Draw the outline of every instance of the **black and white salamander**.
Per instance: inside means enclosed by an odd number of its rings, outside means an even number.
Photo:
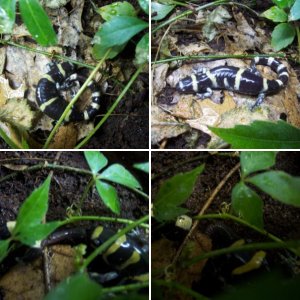
[[[177,83],[176,88],[179,92],[189,94],[196,94],[201,99],[209,98],[212,94],[212,90],[223,89],[237,92],[242,94],[257,95],[258,97],[255,103],[252,107],[252,109],[260,105],[263,101],[266,95],[270,94],[274,94],[281,90],[287,84],[289,77],[287,69],[281,62],[272,57],[267,58],[261,57],[255,57],[251,63],[250,68],[239,68],[231,66],[222,66],[216,67],[210,70],[203,68],[196,70],[195,73],[181,80]],[[256,69],[256,65],[262,65],[269,66],[272,70],[278,74],[278,79],[274,80],[270,80],[263,77],[260,72]]]
[[[0,276],[6,273],[12,266],[20,261],[28,262],[40,256],[44,247],[59,244],[67,244],[73,246],[80,244],[84,244],[87,245],[87,254],[89,254],[96,248],[104,243],[116,233],[114,230],[101,226],[97,226],[96,228],[90,229],[79,227],[65,229],[61,229],[51,234],[47,239],[43,240],[38,248],[30,248],[26,246],[21,246],[21,248],[13,251],[6,260],[0,263]],[[148,254],[148,250],[147,245],[139,245],[142,243],[136,237],[128,234],[122,236],[118,239],[102,253],[101,258],[109,268],[109,269],[114,270],[123,278],[127,280],[138,281],[147,281],[149,271]],[[0,227],[0,238],[2,239],[10,237],[10,233],[6,226]],[[101,265],[97,265],[97,260],[95,264],[91,264],[92,271],[100,273]],[[101,269],[104,269],[103,264]]]
[[[39,81],[36,90],[36,99],[41,111],[43,112],[51,118],[55,120],[59,119],[66,108],[68,103],[61,94],[62,91],[70,90],[79,82],[81,85],[86,79],[85,77],[79,74],[75,73],[75,69],[74,65],[68,62],[64,62],[60,64],[53,63],[49,64],[50,70]],[[66,116],[65,121],[70,122],[88,121],[94,118],[99,110],[100,106],[100,93],[97,89],[95,82],[91,81],[88,86],[92,94],[91,97],[91,104],[83,111],[81,111],[74,105],[69,114]]]

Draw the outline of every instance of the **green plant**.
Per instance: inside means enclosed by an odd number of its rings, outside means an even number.
[[[95,151],[85,151],[84,154],[90,168],[93,174],[92,182],[88,186],[88,190],[94,183],[100,197],[103,201],[105,205],[111,209],[114,213],[119,214],[120,212],[120,205],[116,189],[109,183],[116,183],[132,189],[136,191],[140,190],[141,186],[131,173],[125,169],[122,165],[118,164],[114,164],[108,167],[107,166],[108,162],[106,158],[102,153]],[[103,170],[106,166],[107,168]],[[101,172],[99,171],[104,170]]]
[[[300,192],[300,177],[294,177],[282,171],[267,170],[274,165],[277,152],[269,152],[263,151],[261,152],[241,152],[240,158],[241,164],[241,174],[242,174],[240,182],[236,184],[232,190],[232,207],[236,215],[250,223],[260,228],[264,228],[263,219],[263,202],[260,196],[249,186],[250,184],[255,186],[265,193],[271,196],[273,199],[289,205],[300,207],[300,200],[299,196]],[[258,174],[255,172],[261,172]]]
[[[51,177],[49,176],[41,186],[32,192],[30,196],[26,199],[20,208],[16,221],[13,225],[11,229],[11,235],[8,239],[4,240],[0,240],[0,262],[6,257],[10,250],[14,247],[16,243],[21,243],[31,247],[35,245],[39,241],[45,238],[52,232],[63,224],[59,221],[43,223],[46,213],[48,209],[48,200],[50,183]]]
[[[171,178],[163,182],[154,200],[154,215],[157,220],[161,222],[164,221],[169,221],[175,219],[176,217],[185,213],[188,211],[187,209],[180,207],[187,199],[192,193],[197,179],[199,175],[203,172],[204,168],[204,163],[198,167],[188,172],[182,173],[177,174]]]
[[[40,4],[38,0],[19,0],[19,8],[21,16],[28,30],[31,34],[33,39],[35,39],[40,45],[44,46],[48,46],[53,45],[57,43],[57,38],[54,30],[48,17],[46,13]],[[16,10],[16,0],[0,0],[1,13],[0,16],[0,33],[11,33],[15,22]]]
[[[56,289],[51,290],[45,299],[70,299],[74,300],[89,299],[93,300],[102,299],[107,299],[108,295],[112,293],[118,295],[118,293],[127,292],[127,296],[133,299],[145,300],[147,296],[137,295],[136,291],[148,286],[147,280],[138,283],[107,288],[104,288],[88,277],[86,270],[90,263],[99,255],[105,251],[119,238],[137,226],[147,227],[148,215],[144,216],[136,221],[105,217],[91,216],[70,217],[65,220],[44,223],[46,214],[48,209],[48,204],[51,175],[44,182],[44,183],[30,194],[21,206],[15,222],[9,223],[11,236],[4,240],[0,240],[0,264],[10,252],[23,244],[31,247],[40,245],[40,242],[56,229],[61,226],[75,222],[82,221],[113,221],[125,223],[128,225],[119,231],[97,248],[84,259],[78,267],[78,272],[68,278],[59,284]],[[101,173],[101,179],[100,184],[103,184],[102,180],[107,180],[116,172],[120,172],[115,178],[115,182],[121,181],[128,185],[133,186],[136,182],[131,175],[119,165],[112,165]],[[106,166],[107,162],[106,158],[98,152],[88,154],[88,163],[91,164],[91,168],[96,178],[98,171]],[[83,174],[90,173],[90,171],[82,170]],[[75,172],[76,170],[72,168],[68,170]],[[122,176],[128,176],[126,180]]]
[[[232,148],[239,149],[300,149],[300,129],[297,128],[281,120],[277,122],[255,121],[249,125],[237,125],[233,128],[226,128],[208,127],[211,131],[220,137],[225,141],[230,144]]]
[[[278,51],[290,45],[294,40],[297,34],[298,44],[298,50],[300,56],[300,31],[299,26],[297,22],[300,18],[300,0],[272,0],[275,5],[270,8],[263,13],[262,12],[262,16],[274,22],[280,24],[276,25],[272,33],[272,45],[276,51]]]
[[[106,22],[100,26],[100,27],[94,38],[94,42],[93,53],[95,58],[98,59],[102,58],[109,49],[110,51],[107,58],[113,58],[123,50],[130,39],[138,33],[148,27],[148,23],[137,17],[136,18],[137,12],[133,6],[129,2],[123,1],[125,2],[116,2],[102,7],[96,10]],[[136,47],[136,56],[135,61],[138,65],[142,65],[148,61],[149,41],[149,35],[147,32],[139,41]],[[148,5],[149,5],[148,0],[139,0],[140,6],[148,16],[149,13]]]

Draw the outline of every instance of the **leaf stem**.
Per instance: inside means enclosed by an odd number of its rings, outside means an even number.
[[[131,224],[135,222],[134,221],[126,219],[109,217],[99,216],[101,217],[95,216],[73,216],[63,221],[62,226],[68,224],[75,222],[84,221],[90,221],[111,222],[115,222],[127,224]],[[140,226],[147,229],[149,228],[149,225],[145,223],[142,223],[138,226]]]
[[[139,74],[143,69],[144,65],[141,65],[136,71],[122,91],[121,93],[107,112],[104,116],[91,132],[90,132],[88,136],[83,139],[75,148],[78,149],[84,146],[97,131],[103,124],[108,118],[112,113],[124,96]]]

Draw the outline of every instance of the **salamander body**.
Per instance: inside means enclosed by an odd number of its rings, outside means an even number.
[[[69,103],[64,98],[61,93],[74,87],[78,81],[81,85],[86,79],[85,77],[76,73],[74,65],[68,62],[65,62],[60,64],[53,63],[49,65],[50,71],[43,76],[38,83],[36,90],[36,99],[41,111],[43,112],[51,118],[55,120],[59,119]],[[83,111],[81,111],[74,105],[69,114],[65,117],[65,122],[86,121],[93,119],[96,115],[100,107],[100,93],[97,89],[94,81],[91,81],[88,86],[92,93],[90,105]]]
[[[212,94],[212,90],[223,89],[237,92],[243,94],[253,95],[258,97],[252,109],[260,105],[263,101],[266,95],[270,94],[274,94],[280,91],[287,84],[289,76],[285,66],[273,57],[265,58],[255,57],[251,63],[250,68],[239,68],[231,66],[222,66],[216,67],[210,70],[204,69],[199,69],[193,74],[181,80],[177,83],[176,88],[179,92],[189,94],[196,94],[201,99],[209,98]],[[256,69],[256,65],[262,65],[269,66],[272,70],[278,74],[278,78],[275,80],[270,80],[261,76],[260,72]]]

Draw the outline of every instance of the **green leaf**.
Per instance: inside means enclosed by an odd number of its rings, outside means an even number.
[[[185,202],[192,193],[197,179],[199,175],[203,172],[204,168],[204,163],[198,167],[188,172],[182,173],[177,174],[171,178],[164,181],[159,190],[155,198],[154,203],[154,214],[155,218],[159,221],[171,220],[187,211],[179,206]]]
[[[135,58],[135,64],[140,65],[142,65],[148,62],[149,60],[149,33],[146,33],[141,39],[138,43],[135,50],[136,53]]]
[[[13,230],[12,235],[15,236],[24,230],[26,230],[26,227],[33,227],[40,224],[43,220],[46,214],[48,207],[48,202],[49,190],[51,178],[52,177],[48,176],[44,183],[38,188],[34,190],[31,194],[25,201],[20,208],[16,221],[16,225]]]
[[[101,198],[106,206],[111,209],[114,213],[119,214],[120,214],[120,205],[116,189],[112,186],[109,184],[99,180],[95,180],[96,188]]]
[[[132,188],[136,188],[141,189],[142,187],[132,174],[121,165],[117,164],[115,164],[110,166],[105,170],[101,173],[99,179],[104,179]]]
[[[300,129],[297,128],[283,121],[278,121],[277,123],[262,121],[255,121],[249,125],[237,125],[233,128],[217,128],[209,127],[211,130],[213,132],[219,136],[228,143],[231,144],[231,147],[237,149],[300,149]]]
[[[44,46],[48,46],[56,44],[57,42],[56,34],[48,17],[38,0],[19,0],[19,6],[21,15],[23,20],[25,24],[32,36],[40,45]]]
[[[152,0],[151,5],[151,12],[153,17],[150,18],[153,20],[160,20],[166,17],[175,7],[175,5],[169,5],[161,4],[157,2],[153,2]]]
[[[149,173],[149,162],[145,162],[147,163],[137,163],[133,165],[134,167],[135,168],[142,171],[146,173]]]
[[[109,54],[107,55],[107,59],[111,59],[115,57],[120,53],[121,53],[127,44],[127,42],[122,45],[110,47],[103,46],[98,44],[95,44],[93,48],[93,55],[95,59],[99,59],[103,58],[107,51],[110,50]]]
[[[285,22],[288,20],[288,16],[284,10],[276,6],[274,6],[272,7],[261,14],[261,16],[271,20],[274,22]]]
[[[101,45],[110,46],[122,45],[129,40],[135,35],[142,30],[148,27],[148,23],[147,23],[140,19],[135,17],[120,16],[114,18],[110,21],[105,23],[98,32],[101,39]]]
[[[242,151],[240,155],[241,167],[241,169],[244,177],[251,173],[261,170],[267,169],[274,165],[277,153],[276,151]]]
[[[104,6],[103,6],[96,11],[101,15],[101,16],[104,20],[109,21],[113,18],[117,16],[130,16],[135,17],[137,13],[136,12],[133,6],[128,2],[124,1],[125,2],[115,2],[111,4]]]
[[[5,239],[7,240],[0,240],[0,263],[2,262],[7,255],[9,251],[9,247],[10,239]]]
[[[108,162],[106,158],[101,152],[97,151],[84,151],[84,154],[89,166],[93,173],[94,174],[98,173],[98,172],[106,166]]]
[[[15,149],[20,149],[20,147],[8,136],[4,130],[0,127],[0,136],[6,143],[10,148]]]
[[[94,40],[95,44],[93,49],[93,53],[96,58],[99,58],[103,53],[104,49],[114,48],[113,54],[116,55],[116,50],[122,50],[125,46],[128,41],[135,35],[142,30],[148,27],[148,23],[147,23],[140,19],[135,17],[122,16],[118,16],[103,24],[98,31],[95,36]],[[108,57],[111,58],[111,52]]]
[[[269,171],[254,176],[246,179],[246,181],[252,183],[263,191],[268,194],[273,198],[283,203],[300,207],[300,177],[294,177],[282,171]]]
[[[60,226],[62,225],[62,222],[57,221],[55,222],[51,222],[43,224],[38,224],[31,226],[26,226],[22,227],[18,234],[17,239],[18,240],[25,244],[29,246],[33,246],[38,242],[44,239],[55,230]]]
[[[278,51],[286,47],[292,43],[295,37],[296,33],[295,28],[292,24],[286,23],[282,23],[277,25],[274,29],[272,33],[272,39],[271,44],[275,51]]]
[[[64,281],[60,283],[46,296],[44,300],[56,300],[60,299],[69,300],[96,300],[101,299],[101,294],[102,290],[101,286],[96,283],[96,282],[91,280],[86,273],[79,273],[81,274],[76,274],[68,278]]]
[[[295,0],[272,0],[272,2],[278,6],[278,7],[283,9],[286,8],[290,7],[291,5],[291,3]]]
[[[300,0],[296,0],[290,11],[289,17],[289,21],[295,21],[300,19]]]
[[[149,1],[147,0],[138,0],[138,2],[140,6],[147,15],[149,15]]]
[[[15,22],[16,6],[16,0],[0,0],[0,33],[11,33]]]
[[[251,224],[263,229],[263,203],[259,195],[254,191],[248,187],[242,182],[240,182],[233,187],[232,194],[232,207],[236,215],[245,220]]]

